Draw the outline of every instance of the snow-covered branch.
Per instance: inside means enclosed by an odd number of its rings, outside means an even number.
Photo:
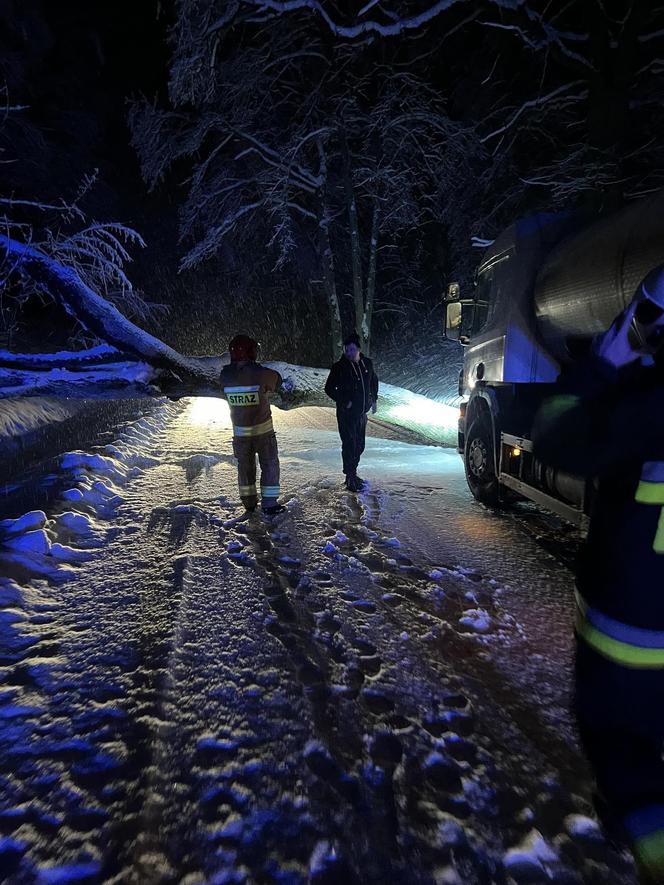
[[[546,94],[526,101],[520,106],[504,124],[481,138],[479,142],[483,144],[503,134],[513,127],[527,110],[536,108],[540,108],[557,99],[564,97],[566,101],[582,101],[588,97],[588,89],[582,89],[578,94],[570,94],[571,90],[584,85],[584,81],[578,80],[560,86]]]
[[[105,344],[79,351],[63,351],[45,354],[24,354],[0,350],[0,367],[22,369],[38,371],[59,368],[73,371],[106,364],[122,362],[129,359],[128,354],[123,354],[115,348]]]
[[[34,209],[41,212],[49,212],[53,211],[61,213],[72,214],[76,214],[82,218],[83,214],[75,205],[67,204],[64,200],[57,204],[51,204],[33,200],[19,199],[11,197],[0,197],[0,204],[13,208],[17,207]]]
[[[62,397],[78,399],[119,399],[161,395],[159,388],[154,385],[159,373],[146,363],[128,363],[118,362],[101,364],[93,368],[88,367],[80,368],[58,366],[57,368],[39,369],[30,367],[28,355],[21,358],[23,365],[5,369],[0,361],[0,400],[19,397]]]
[[[156,367],[175,369],[187,374],[197,374],[197,366],[164,343],[132,323],[113,305],[86,285],[73,269],[64,265],[34,248],[0,234],[0,257],[14,263],[17,272],[30,278],[36,286],[50,295],[97,337],[121,351],[143,359]]]
[[[348,39],[355,39],[375,34],[382,37],[392,37],[421,28],[442,14],[457,6],[468,3],[470,0],[438,0],[417,14],[400,16],[381,6],[389,22],[381,22],[375,19],[369,19],[350,25],[343,25],[331,15],[320,0],[241,0],[241,9],[251,8],[255,10],[257,15],[264,16],[269,13],[278,15],[303,10],[316,14],[336,37]],[[513,10],[522,6],[525,0],[489,0],[493,5],[502,9]],[[231,20],[226,13],[207,33],[213,33],[227,26]],[[359,18],[369,7],[365,6],[355,18]]]

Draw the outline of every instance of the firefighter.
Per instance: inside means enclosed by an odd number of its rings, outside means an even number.
[[[664,882],[664,347],[664,267],[650,273],[639,286],[633,300],[608,331],[595,339],[591,359],[560,380],[560,392],[542,406],[535,422],[534,452],[544,462],[579,475],[596,477],[589,532],[577,569],[576,666],[576,712],[583,743],[596,775],[600,815],[630,842],[643,883]]]
[[[261,472],[261,502],[263,512],[271,516],[287,509],[278,503],[280,466],[276,438],[272,421],[269,396],[277,391],[283,380],[279,373],[256,362],[258,345],[254,338],[238,333],[229,344],[231,363],[222,369],[220,381],[225,397],[229,404],[233,429],[233,450],[238,463],[238,482],[241,501],[248,512],[254,512],[258,499],[256,481],[256,455],[259,461]]]
[[[345,486],[349,491],[358,492],[365,483],[357,474],[358,465],[365,446],[365,437],[368,411],[376,412],[378,392],[378,379],[373,367],[373,362],[361,353],[359,337],[354,332],[344,339],[344,354],[332,367],[325,386],[325,393],[335,401],[338,427],[342,443],[342,457]]]

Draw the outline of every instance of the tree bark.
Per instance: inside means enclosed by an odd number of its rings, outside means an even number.
[[[324,188],[327,181],[327,160],[324,147],[320,138],[317,142],[319,158],[319,177],[323,184],[321,188],[319,207],[319,247],[322,265],[324,284],[330,319],[330,326],[332,357],[332,361],[336,360],[341,352],[343,344],[341,318],[336,283],[334,257],[329,231],[330,215],[324,192]]]
[[[353,291],[355,314],[355,329],[360,338],[361,348],[365,352],[368,343],[365,325],[365,305],[362,270],[360,237],[357,208],[352,178],[348,146],[344,142],[344,186],[349,225],[349,230],[351,253],[351,267]]]
[[[334,259],[329,233],[329,213],[325,207],[319,225],[321,243],[324,283],[330,318],[331,346],[333,361],[337,359],[341,352],[343,344],[342,325],[336,285]]]
[[[366,328],[366,353],[369,357],[371,353],[371,336],[373,311],[375,300],[375,290],[377,267],[377,257],[379,234],[379,230],[380,212],[378,200],[374,198],[372,214],[372,222],[370,240],[369,265],[367,278],[365,310],[363,324]]]

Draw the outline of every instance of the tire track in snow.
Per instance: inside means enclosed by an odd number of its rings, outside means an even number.
[[[230,460],[207,451],[192,452],[185,412],[171,406],[161,428],[147,422],[136,428],[134,451],[106,451],[117,463],[122,501],[112,502],[99,486],[105,467],[84,460],[77,465],[81,495],[66,503],[106,537],[90,562],[61,562],[77,578],[58,586],[48,574],[34,584],[5,582],[0,600],[15,642],[2,670],[0,708],[12,725],[2,734],[18,748],[0,782],[10,813],[0,823],[14,843],[0,843],[0,859],[13,859],[16,882],[33,881],[36,869],[101,881],[153,882],[206,881],[277,882],[329,881],[486,883],[506,881],[508,868],[519,881],[579,881],[576,869],[598,881],[631,882],[630,874],[598,839],[563,838],[561,818],[568,812],[588,812],[587,798],[570,796],[542,772],[547,760],[512,720],[509,705],[490,696],[491,676],[479,636],[460,634],[459,618],[471,607],[490,609],[493,590],[480,575],[465,574],[449,564],[437,579],[380,529],[388,497],[370,493],[356,500],[321,482],[292,502],[287,527],[232,523],[236,480]],[[227,451],[228,433],[213,431],[207,446]],[[520,790],[513,790],[511,752],[517,752]],[[492,630],[508,629],[496,609]],[[321,541],[320,524],[328,525],[328,541]],[[34,568],[45,563],[34,550]]]

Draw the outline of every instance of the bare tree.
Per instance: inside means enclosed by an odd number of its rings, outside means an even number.
[[[446,218],[453,202],[444,192],[447,186],[451,194],[461,179],[474,180],[473,164],[485,153],[472,127],[451,121],[439,94],[412,74],[391,72],[387,66],[367,74],[362,47],[330,44],[318,18],[305,17],[296,24],[266,9],[266,24],[256,26],[254,14],[238,18],[228,6],[225,17],[213,20],[212,8],[184,0],[179,5],[168,107],[145,101],[133,105],[130,121],[145,180],[154,187],[173,169],[187,169],[187,190],[181,213],[181,235],[187,246],[181,266],[188,269],[217,254],[229,237],[249,255],[267,247],[279,269],[297,260],[298,244],[305,240],[314,245],[322,288],[329,315],[332,351],[339,352],[345,282],[352,293],[352,314],[364,348],[368,350],[380,277],[380,247],[386,237],[395,240],[429,220]]]

